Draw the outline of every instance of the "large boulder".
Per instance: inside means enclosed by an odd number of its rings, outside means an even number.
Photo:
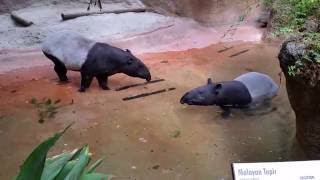
[[[301,72],[293,76],[289,67],[293,65],[298,61],[301,61],[301,58],[307,53],[308,49],[306,45],[301,42],[301,37],[295,37],[297,38],[292,38],[284,42],[281,48],[279,55],[279,59],[281,68],[286,78],[287,91],[291,105],[295,113],[296,117],[296,135],[297,139],[301,145],[307,156],[311,159],[320,159],[320,67],[319,63],[313,62],[307,63]]]

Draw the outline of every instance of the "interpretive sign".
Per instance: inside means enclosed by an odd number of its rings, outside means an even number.
[[[279,162],[257,163],[232,163],[233,174],[234,180],[320,180],[320,161],[292,161],[290,162]]]

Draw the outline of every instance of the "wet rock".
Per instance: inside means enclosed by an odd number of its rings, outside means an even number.
[[[296,137],[305,152],[310,159],[320,159],[320,94],[319,96],[320,88],[320,81],[316,80],[311,80],[314,78],[309,78],[310,75],[305,73],[301,74],[295,76],[289,75],[288,67],[292,65],[297,61],[301,59],[306,52],[306,45],[301,43],[301,37],[294,37],[284,42],[282,46],[278,57],[282,71],[283,71],[286,78],[286,82],[288,95],[291,105],[296,115]],[[307,72],[309,66],[302,71]],[[312,71],[315,72],[319,72],[319,68]],[[318,73],[318,77],[315,79],[319,79],[320,74]]]

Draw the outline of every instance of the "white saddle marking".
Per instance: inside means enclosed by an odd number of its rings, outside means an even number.
[[[45,39],[41,45],[41,49],[48,54],[49,54],[55,57],[65,64],[65,65],[68,70],[72,70],[79,71],[86,60],[87,58],[88,53],[94,45],[96,42],[92,40],[86,38],[74,32],[70,31],[61,31],[50,35],[46,38]]]
[[[234,80],[242,82],[247,88],[248,89],[252,99],[252,103],[250,104],[258,104],[266,100],[269,100],[276,96],[278,92],[279,87],[278,86],[270,77],[264,74],[255,72],[250,72],[240,76],[235,79]]]

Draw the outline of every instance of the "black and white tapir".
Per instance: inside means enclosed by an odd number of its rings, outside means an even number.
[[[223,110],[228,111],[232,108],[248,108],[253,109],[263,103],[269,101],[277,95],[279,88],[277,84],[267,75],[261,73],[255,72],[251,72],[241,75],[238,77],[231,81],[227,81],[214,83],[209,77],[207,85],[202,86],[194,89],[184,94],[180,101],[181,104],[195,105],[206,106],[213,105],[220,106]]]
[[[137,58],[128,50],[123,50],[104,43],[100,43],[86,38],[74,32],[68,31],[62,31],[50,35],[43,41],[41,48],[45,56],[55,63],[54,69],[61,81],[68,81],[67,75],[67,70],[80,71],[81,73],[81,85],[79,91],[84,92],[91,84],[93,77],[96,77],[101,88],[105,90],[109,90],[107,83],[108,77],[117,73],[123,73],[129,76],[143,78],[150,82],[151,78],[149,70],[143,62]]]

